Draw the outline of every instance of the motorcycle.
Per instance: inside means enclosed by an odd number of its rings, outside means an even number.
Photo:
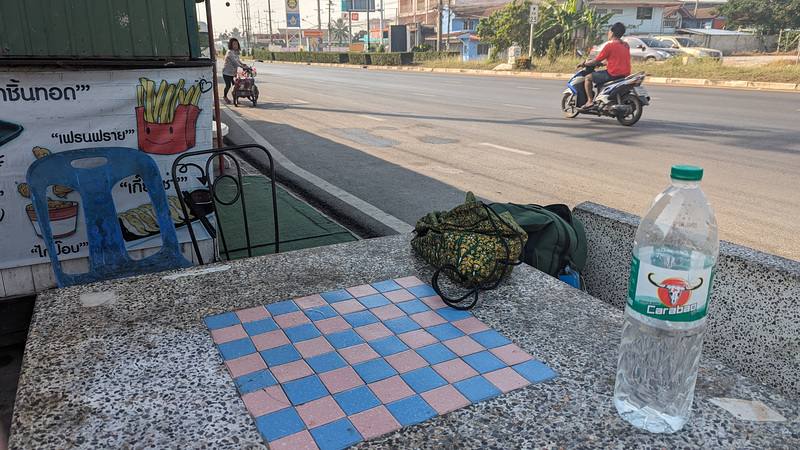
[[[575,73],[568,81],[568,87],[563,93],[561,103],[562,111],[567,118],[573,118],[580,114],[589,114],[614,117],[624,126],[630,126],[636,123],[641,117],[644,106],[649,105],[650,98],[645,88],[641,86],[645,76],[645,72],[640,72],[621,79],[613,80],[600,86],[594,85],[597,90],[593,106],[587,110],[580,110],[578,105],[585,105],[587,98],[584,81],[587,75],[595,71],[595,66],[586,66],[584,61],[580,70]]]

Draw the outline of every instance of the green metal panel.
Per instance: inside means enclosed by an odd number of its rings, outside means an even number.
[[[2,10],[0,14],[0,58],[77,58],[146,59],[187,59],[199,57],[198,33],[194,0],[1,0]]]

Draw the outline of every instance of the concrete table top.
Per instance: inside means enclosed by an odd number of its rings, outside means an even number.
[[[406,234],[291,252],[44,292],[38,296],[26,348],[13,417],[10,448],[266,448],[215,347],[204,317],[347,287],[407,276],[429,281],[433,270],[410,248],[410,235]],[[523,264],[495,290],[482,293],[473,314],[559,374],[556,378],[519,389],[359,444],[354,448],[489,448],[604,447],[627,448],[800,448],[800,403],[710,358],[702,358],[691,420],[679,433],[658,436],[637,430],[618,416],[612,401],[622,317],[621,311]],[[731,412],[728,398],[758,402],[751,418],[740,407]]]

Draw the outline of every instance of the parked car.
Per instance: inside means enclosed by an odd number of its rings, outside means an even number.
[[[719,50],[701,47],[697,45],[694,41],[686,37],[670,36],[653,36],[653,38],[661,41],[669,47],[683,51],[687,56],[704,57],[710,57],[720,61],[722,60],[722,52]]]
[[[632,37],[626,36],[621,39],[629,44],[630,49],[631,59],[635,61],[663,61],[671,57],[677,56],[682,54],[681,50],[671,48],[660,41],[649,37]],[[594,47],[590,53],[589,58],[595,58],[606,44],[604,43]]]

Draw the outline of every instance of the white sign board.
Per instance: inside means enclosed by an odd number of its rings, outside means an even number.
[[[538,23],[538,4],[533,4],[531,5],[529,22],[530,24],[534,24]]]

